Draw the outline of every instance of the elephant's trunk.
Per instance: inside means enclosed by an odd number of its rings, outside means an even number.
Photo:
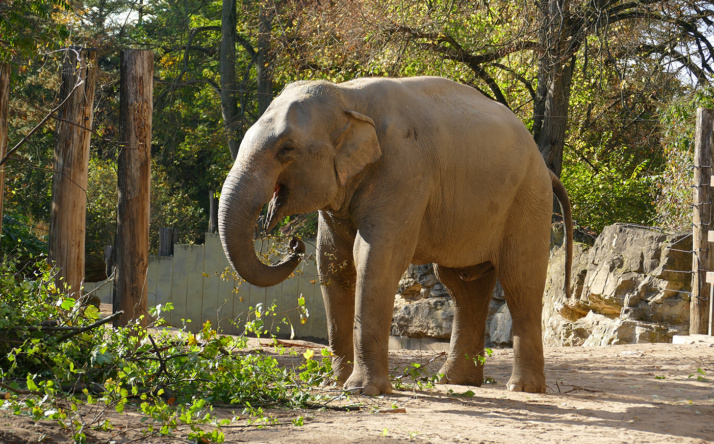
[[[254,243],[254,233],[257,218],[263,205],[269,199],[271,187],[266,188],[267,192],[262,189],[255,189],[265,184],[256,183],[254,174],[241,174],[234,168],[228,176],[222,190],[218,213],[218,227],[221,241],[228,260],[241,277],[251,284],[262,287],[268,287],[278,284],[283,281],[294,271],[300,260],[300,256],[305,250],[304,244],[299,239],[291,239],[290,246],[292,252],[285,256],[279,263],[272,265],[267,265],[261,262],[256,255]]]

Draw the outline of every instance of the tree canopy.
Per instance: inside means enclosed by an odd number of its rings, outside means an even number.
[[[361,76],[441,75],[468,85],[509,107],[529,128],[549,167],[560,175],[570,192],[577,222],[596,230],[616,221],[684,228],[690,197],[681,189],[688,180],[687,159],[691,155],[692,109],[712,103],[714,2],[702,0],[612,0],[464,1],[446,0],[406,1],[382,0],[320,2],[315,0],[162,0],[136,3],[124,0],[90,0],[68,3],[58,0],[16,0],[0,4],[0,57],[13,67],[9,129],[11,145],[19,140],[56,105],[62,49],[72,45],[98,48],[100,74],[97,86],[89,186],[88,249],[98,255],[104,243],[112,244],[115,221],[118,87],[118,54],[122,48],[145,47],[155,51],[152,219],[154,243],[159,226],[176,226],[184,242],[200,242],[207,224],[208,190],[219,190],[246,131],[288,82],[305,79],[342,81]],[[54,124],[51,120],[7,161],[7,215],[40,241],[47,224]]]

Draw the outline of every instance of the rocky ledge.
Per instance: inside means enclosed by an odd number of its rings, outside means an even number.
[[[564,292],[564,249],[562,245],[562,224],[553,224],[551,257],[543,302],[543,331],[545,345],[599,345],[652,342],[670,342],[674,334],[687,334],[689,319],[689,293],[691,289],[691,235],[666,233],[656,229],[624,224],[609,225],[595,240],[582,238],[586,243],[574,242],[572,298],[567,301]],[[401,280],[396,300],[392,325],[392,335],[414,338],[446,339],[450,337],[453,320],[453,308],[448,291],[435,277],[431,264],[408,267]],[[508,346],[512,344],[511,319],[501,287],[497,285],[494,291],[486,327],[486,346]]]

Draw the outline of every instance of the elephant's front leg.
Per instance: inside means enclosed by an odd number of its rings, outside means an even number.
[[[358,390],[367,395],[374,395],[392,392],[388,363],[388,342],[394,305],[394,298],[400,276],[407,267],[413,252],[409,247],[395,247],[394,239],[366,238],[358,235],[354,247],[354,253],[357,275],[354,335],[354,345],[355,359],[353,372],[345,384],[345,388]]]
[[[338,383],[343,384],[352,373],[353,369],[353,338],[356,274],[352,254],[352,242],[337,239],[332,231],[328,228],[324,221],[320,219],[320,228],[318,233],[317,260],[322,293],[326,311],[329,344],[333,355],[332,362],[333,373]]]

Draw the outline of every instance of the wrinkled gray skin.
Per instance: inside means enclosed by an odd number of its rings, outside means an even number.
[[[262,206],[270,201],[268,229],[285,216],[319,210],[318,262],[336,378],[346,386],[370,394],[392,392],[388,371],[388,341],[395,294],[401,274],[409,264],[434,263],[437,275],[453,296],[455,314],[450,353],[441,371],[445,383],[481,385],[484,368],[472,359],[483,352],[485,324],[493,286],[499,277],[513,320],[515,365],[507,388],[518,391],[545,392],[545,383],[541,328],[542,301],[548,260],[553,190],[570,213],[567,195],[556,177],[549,172],[529,132],[509,110],[468,87],[437,77],[398,79],[360,79],[337,85],[323,82],[299,82],[288,86],[247,133],[224,186],[219,211],[219,230],[224,249],[237,272],[253,285],[272,286],[290,276],[304,248],[298,240],[292,243],[294,252],[277,265],[264,265],[257,259],[253,245],[254,226]]]

